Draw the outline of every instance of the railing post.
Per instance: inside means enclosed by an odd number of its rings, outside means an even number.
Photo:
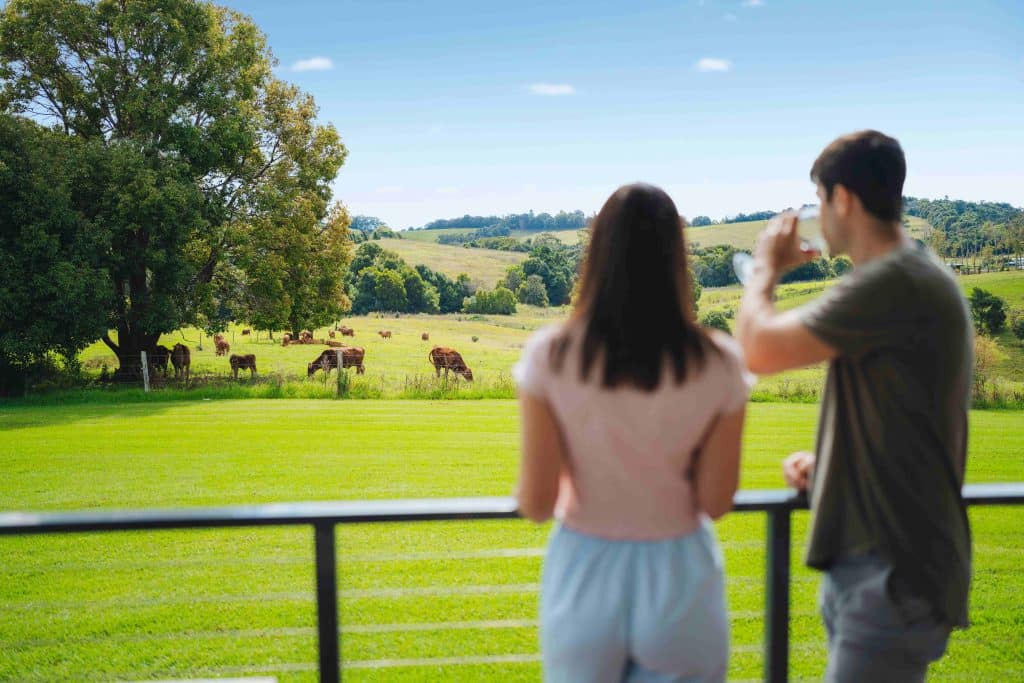
[[[337,594],[335,538],[335,531],[333,522],[321,522],[314,525],[315,542],[319,666],[321,683],[336,683],[341,682]]]
[[[766,574],[764,669],[764,680],[770,683],[786,683],[788,679],[789,629],[790,551],[791,547],[790,526],[791,512],[788,507],[773,507],[768,510]]]

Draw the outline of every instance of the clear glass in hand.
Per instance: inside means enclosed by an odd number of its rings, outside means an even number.
[[[803,252],[817,256],[824,255],[827,246],[822,234],[820,220],[820,209],[816,206],[809,206],[801,209],[797,212],[797,231],[800,242],[800,248]],[[733,267],[738,280],[742,285],[746,285],[752,276],[754,265],[754,258],[751,254],[744,252],[736,252],[733,258]]]

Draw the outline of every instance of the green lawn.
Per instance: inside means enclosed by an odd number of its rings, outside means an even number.
[[[50,407],[0,407],[0,498],[3,509],[56,510],[507,494],[513,486],[517,459],[517,418],[513,401],[385,401],[339,402],[247,400]],[[3,538],[0,548],[0,681],[115,680],[270,674],[284,681],[315,680],[315,637],[311,533],[303,528]],[[546,529],[522,521],[356,526],[339,530],[339,562],[344,658],[355,667],[345,673],[348,681],[537,681],[536,590]],[[1024,509],[981,508],[972,511],[976,559],[972,630],[955,634],[948,657],[936,668],[931,681],[1024,680],[1024,646],[1020,637]],[[729,603],[733,622],[732,678],[759,680],[765,519],[761,515],[736,513],[717,525],[727,559]],[[812,445],[816,407],[757,403],[751,409],[744,454],[743,487],[779,487],[779,456]],[[1024,432],[1019,412],[986,411],[973,414],[968,480],[975,482],[1024,480]],[[794,680],[821,677],[824,639],[814,606],[817,577],[798,565],[807,516],[796,516],[791,640]]]

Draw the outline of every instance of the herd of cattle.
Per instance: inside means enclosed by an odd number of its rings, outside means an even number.
[[[353,366],[360,375],[365,373],[364,361],[365,351],[362,347],[349,346],[334,340],[336,331],[343,336],[355,337],[355,332],[352,328],[339,325],[328,332],[330,340],[314,339],[312,332],[304,329],[295,340],[290,334],[284,334],[282,342],[283,346],[314,344],[326,345],[331,348],[323,350],[318,357],[307,365],[307,376],[312,377],[318,369],[327,373],[341,366],[339,371]],[[158,344],[152,348],[149,355],[151,368],[167,377],[169,372],[168,364],[172,365],[175,378],[182,378],[187,382],[190,374],[191,352],[188,346],[177,342],[172,349]],[[427,357],[434,367],[438,378],[443,368],[446,378],[450,372],[461,375],[468,381],[473,381],[473,374],[458,351],[448,347],[434,346]],[[230,354],[229,362],[233,378],[237,379],[239,370],[250,370],[250,378],[257,374],[255,354]],[[214,336],[215,355],[220,356],[228,355],[230,351],[230,345],[220,333]],[[379,330],[378,335],[385,340],[392,338],[391,330]],[[429,341],[429,334],[424,331],[420,340]],[[243,335],[251,334],[251,330],[242,330]]]

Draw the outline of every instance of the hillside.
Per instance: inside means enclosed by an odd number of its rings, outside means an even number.
[[[767,220],[734,223],[717,224],[696,228],[687,228],[686,235],[688,243],[692,246],[708,247],[724,244],[748,250],[755,244],[757,236],[764,228]],[[424,230],[401,233],[405,239],[420,242],[436,242],[441,235],[450,234],[470,234],[473,228],[447,228],[434,230]],[[929,224],[924,219],[913,216],[905,216],[910,234],[915,237],[923,239]],[[579,233],[574,229],[552,232],[558,239],[567,244],[577,243]],[[533,231],[516,230],[511,233],[513,237],[523,240],[533,237],[540,233]]]
[[[501,251],[488,249],[472,249],[463,247],[409,239],[391,239],[379,241],[381,247],[396,252],[410,265],[422,264],[453,278],[464,272],[476,283],[492,288],[499,279],[503,278],[508,267],[521,262],[527,258],[528,254],[524,252]]]

